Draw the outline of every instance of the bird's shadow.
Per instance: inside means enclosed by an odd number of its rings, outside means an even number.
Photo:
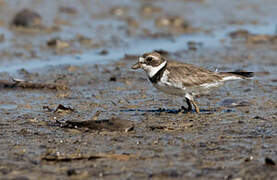
[[[120,110],[120,112],[134,112],[151,113],[162,113],[177,114],[181,113],[185,114],[190,113],[196,113],[195,110],[191,111],[189,111],[186,109],[180,108],[182,109],[171,109],[159,108],[157,109],[128,109]],[[211,114],[217,111],[214,109],[200,109],[200,113]]]

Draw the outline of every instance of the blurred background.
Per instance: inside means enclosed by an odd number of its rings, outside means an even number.
[[[139,54],[156,49],[162,49],[174,52],[181,50],[193,50],[181,58],[192,58],[197,56],[194,50],[201,48],[208,49],[231,46],[231,42],[240,42],[255,43],[269,40],[263,35],[276,35],[276,21],[275,0],[269,0],[265,3],[258,0],[231,1],[225,0],[175,0],[171,1],[163,0],[152,1],[140,0],[116,0],[112,1],[104,0],[82,0],[78,1],[70,0],[51,1],[41,0],[32,0],[10,1],[0,0],[0,64],[3,72],[3,66],[9,65],[12,72],[22,68],[33,68],[53,64],[76,63],[74,58],[78,59],[80,63],[99,63],[99,56],[90,59],[98,53],[105,55],[111,54],[104,59],[108,60],[122,58],[125,53],[132,54]],[[57,56],[69,55],[74,55],[58,61]],[[37,63],[25,63],[33,59]],[[263,36],[252,38],[257,34]]]

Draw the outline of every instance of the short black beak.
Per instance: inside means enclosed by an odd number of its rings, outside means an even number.
[[[133,69],[137,69],[141,68],[141,64],[138,62],[131,67]]]

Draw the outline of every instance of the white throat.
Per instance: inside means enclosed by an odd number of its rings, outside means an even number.
[[[159,65],[160,66],[155,67],[148,65],[143,64],[143,68],[150,78],[151,78],[160,70],[165,66],[167,62],[165,60],[164,62]]]

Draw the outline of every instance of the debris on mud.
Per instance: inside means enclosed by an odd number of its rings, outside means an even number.
[[[189,22],[180,17],[171,16],[167,16],[165,17],[160,17],[155,20],[155,24],[157,28],[166,28],[170,31],[168,31],[171,35],[172,33],[175,34],[190,33],[194,33],[198,31],[199,31],[199,29],[195,27],[191,26]]]
[[[268,120],[266,118],[259,116],[254,116],[253,119]]]
[[[276,164],[271,158],[267,157],[265,159],[265,164],[268,165],[275,166]]]
[[[153,124],[148,126],[148,129],[152,131],[159,130],[172,131],[185,130],[183,129],[193,128],[194,124],[190,122],[181,122],[175,123],[177,122],[171,122],[173,123],[159,124],[160,125]]]
[[[126,54],[125,54],[123,58],[120,60],[137,60],[139,56],[140,55]]]
[[[47,43],[48,46],[53,48],[62,49],[66,48],[70,46],[68,42],[61,40],[57,38],[53,38],[55,39],[50,39]]]
[[[68,112],[72,112],[75,110],[73,108],[69,106],[65,106],[61,104],[59,104],[57,108],[56,108],[54,112],[62,112],[66,111]]]
[[[5,41],[5,37],[4,34],[1,34],[0,37],[0,43]]]
[[[12,25],[19,27],[23,27],[28,28],[38,27],[41,26],[42,20],[41,16],[36,12],[33,11],[29,9],[23,9],[17,13],[12,21]]]
[[[197,49],[203,45],[202,43],[193,41],[190,41],[186,44],[188,45],[188,49],[192,51],[196,51]]]
[[[162,9],[160,7],[152,5],[153,4],[147,4],[149,3],[145,4],[141,7],[140,13],[141,12],[144,16],[148,17],[151,17],[154,13],[158,13],[162,11]]]
[[[42,160],[49,161],[64,161],[64,162],[76,160],[93,160],[101,158],[104,158],[117,160],[126,161],[131,159],[132,158],[136,158],[136,156],[135,155],[127,154],[107,154],[99,153],[101,154],[87,155],[76,154],[66,155],[55,155],[57,154],[51,155],[46,155],[41,158]]]
[[[156,19],[155,24],[156,22],[156,26],[161,27],[180,27],[185,28],[189,26],[189,23],[183,19],[179,17],[163,17]]]
[[[246,158],[245,157],[244,162],[249,162],[253,160],[255,158],[252,156],[250,156]]]
[[[64,122],[57,121],[59,124],[60,122],[61,127],[72,128],[85,128],[93,130],[100,130],[117,131],[121,131],[128,132],[133,130],[134,128],[134,124],[129,121],[121,119],[116,117],[113,117],[109,119],[96,120],[78,121],[71,121],[71,120]]]
[[[250,33],[246,30],[239,30],[229,33],[229,36],[232,38],[244,38],[248,36],[249,34]]]
[[[75,38],[76,40],[77,41],[82,45],[86,46],[84,47],[89,47],[93,45],[93,40],[90,38],[80,34],[77,34]]]
[[[67,172],[67,176],[71,176],[76,175],[79,173],[74,169],[68,169]]]
[[[67,6],[60,6],[59,8],[59,12],[69,14],[73,14],[71,15],[77,14],[77,10],[75,8]]]
[[[236,31],[229,33],[229,36],[234,39],[243,39],[247,42],[246,43],[250,44],[267,43],[276,43],[277,41],[277,35],[258,34],[254,34],[250,33],[246,30],[239,30],[237,31]]]
[[[151,125],[148,127],[151,131],[158,130],[162,130],[166,129],[166,126],[156,125]]]
[[[226,107],[237,107],[250,106],[251,104],[250,102],[238,100],[239,99],[233,99],[227,98],[229,99],[225,99],[219,103],[221,104],[219,105]]]
[[[120,17],[124,16],[128,11],[128,8],[123,6],[116,6],[112,8],[111,8],[110,12],[113,16]]]
[[[100,51],[99,54],[102,55],[107,55],[109,53],[108,50],[104,49]]]
[[[115,81],[113,82],[117,81],[117,80],[116,76],[111,76],[109,80],[110,81]]]
[[[167,178],[165,179],[170,178],[170,179],[173,178],[178,178],[182,177],[182,174],[180,173],[175,169],[170,169],[172,170],[165,170],[158,173],[152,174],[149,175],[149,178],[153,178],[156,179],[154,178],[160,179]]]
[[[32,89],[41,89],[58,90],[67,90],[68,88],[67,86],[63,85],[55,84],[39,83],[24,81],[14,81],[4,80],[0,80],[0,88],[15,88]]]
[[[49,112],[60,113],[66,113],[73,112],[76,110],[74,109],[73,108],[69,106],[65,106],[61,104],[59,104],[56,109],[52,108],[51,107],[47,105],[43,106],[43,109],[49,111]]]
[[[43,109],[49,111],[49,112],[53,112],[55,110],[53,109],[48,106],[43,106]]]

